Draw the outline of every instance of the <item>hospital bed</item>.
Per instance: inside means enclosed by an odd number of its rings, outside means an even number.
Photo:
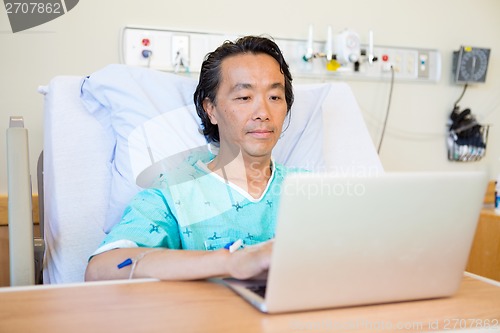
[[[138,190],[151,184],[151,179],[177,162],[194,154],[202,155],[213,148],[200,132],[200,124],[191,98],[198,81],[189,77],[142,68],[123,65],[110,65],[87,76],[58,76],[39,89],[44,95],[44,128],[43,169],[38,178],[44,183],[39,188],[43,243],[45,247],[43,261],[34,271],[43,271],[43,284],[82,282],[88,258],[99,245],[106,233],[119,219],[125,205]],[[294,84],[295,100],[287,128],[274,151],[274,159],[280,163],[308,168],[314,171],[363,175],[381,173],[383,169],[352,91],[345,82],[311,84]],[[26,253],[33,253],[32,233],[27,236],[33,221],[27,221],[25,210],[31,210],[30,185],[11,192],[15,186],[9,186],[9,214],[25,218],[9,221],[11,242],[27,250],[10,252],[10,262],[18,265],[11,266],[11,285],[32,284],[33,256],[26,257]],[[9,168],[9,179],[26,179],[26,169]],[[19,151],[18,145],[27,146],[27,141],[11,139],[8,143],[10,151]],[[11,201],[24,202],[24,207],[10,205]],[[8,130],[8,137],[20,128],[26,130],[19,126]],[[17,228],[18,223],[27,224]]]

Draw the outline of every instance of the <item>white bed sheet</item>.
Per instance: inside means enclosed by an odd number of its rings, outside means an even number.
[[[60,76],[52,79],[46,90],[44,116],[44,235],[46,242],[46,250],[44,264],[44,283],[67,283],[83,281],[87,260],[90,255],[98,246],[104,236],[102,225],[107,209],[109,195],[110,173],[110,158],[114,143],[111,133],[106,133],[101,125],[86,110],[79,99],[81,78]]]

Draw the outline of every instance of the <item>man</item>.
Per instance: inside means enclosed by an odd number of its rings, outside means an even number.
[[[157,187],[141,191],[126,209],[121,222],[113,228],[89,262],[86,273],[86,280],[150,277],[168,280],[199,279],[227,275],[242,279],[250,278],[266,272],[269,266],[272,249],[279,195],[284,177],[293,170],[274,163],[271,157],[272,151],[282,132],[283,123],[293,103],[292,79],[288,67],[277,45],[268,38],[248,36],[233,42],[226,42],[207,56],[202,65],[199,82],[194,98],[198,114],[202,120],[205,135],[220,146],[217,155],[207,163],[197,160],[170,174],[161,176]]]

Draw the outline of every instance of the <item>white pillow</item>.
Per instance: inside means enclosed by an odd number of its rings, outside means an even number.
[[[116,139],[114,154],[110,158],[112,177],[108,212],[103,231],[107,232],[119,221],[126,206],[134,195],[143,187],[148,187],[156,176],[190,157],[206,161],[213,156],[201,129],[201,121],[195,111],[193,96],[197,83],[194,79],[174,74],[123,65],[110,65],[84,79],[81,90],[81,98],[88,111],[95,116],[106,129],[113,131]],[[273,152],[276,162],[289,166],[302,167],[314,171],[373,174],[383,170],[358,106],[350,87],[344,83],[324,83],[294,85],[295,100],[291,112],[290,124],[286,119],[284,127],[288,127],[277,144]]]
[[[201,130],[201,122],[196,112],[193,102],[193,95],[197,82],[193,79],[169,73],[160,72],[143,68],[120,65],[109,65],[84,79],[81,88],[81,99],[89,112],[94,115],[107,130],[113,130],[116,140],[114,154],[110,157],[112,176],[109,206],[103,231],[108,232],[121,218],[124,209],[134,195],[141,189],[137,184],[137,178],[143,170],[169,156],[182,155],[193,150],[207,152],[207,142]]]

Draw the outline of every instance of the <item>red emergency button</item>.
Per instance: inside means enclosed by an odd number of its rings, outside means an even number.
[[[142,45],[145,46],[149,46],[150,44],[150,39],[147,38],[143,38],[142,41]]]

